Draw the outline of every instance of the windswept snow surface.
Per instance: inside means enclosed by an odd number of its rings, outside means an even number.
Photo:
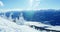
[[[44,29],[54,30],[59,31],[60,31],[60,26],[51,26],[47,28]]]
[[[49,25],[38,22],[26,22],[23,24],[28,25],[34,25],[39,27],[43,27],[47,26],[48,27],[52,25]]]
[[[39,27],[47,27],[43,29],[53,30],[60,31],[60,26],[54,26],[45,24],[38,22],[25,22],[26,25],[33,25]]]
[[[19,25],[15,23],[8,20],[1,17],[0,18],[0,32],[41,32],[39,31],[34,29],[29,27],[30,26],[23,25]]]
[[[25,22],[25,25],[19,25],[13,22],[8,20],[1,17],[0,18],[0,32],[42,32],[39,30],[35,30],[35,29],[28,26],[29,25],[34,25],[39,27],[43,27],[47,26],[48,27],[44,29],[55,30],[60,31],[60,26],[52,26],[41,23],[37,22]],[[44,30],[43,32],[45,32]]]

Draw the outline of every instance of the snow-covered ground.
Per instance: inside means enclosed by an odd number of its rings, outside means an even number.
[[[51,26],[47,28],[44,29],[54,30],[59,31],[60,31],[60,26]]]
[[[33,25],[38,27],[42,27],[45,29],[51,30],[60,31],[60,26],[54,26],[45,24],[38,22],[25,22],[26,25]],[[46,28],[44,28],[45,26]]]
[[[41,32],[39,31],[34,29],[29,27],[30,26],[22,25],[18,25],[15,23],[8,20],[1,17],[0,18],[0,32]]]
[[[23,23],[26,25],[34,25],[40,27],[48,26],[47,27],[52,26],[50,25],[45,24],[38,22],[34,22],[31,21]]]
[[[24,25],[19,25],[14,22],[8,20],[2,17],[0,17],[0,32],[41,32],[40,30],[37,30],[28,26],[33,25],[34,25],[38,27],[48,27],[44,29],[55,30],[60,31],[60,26],[53,26],[45,24],[38,22],[31,22],[33,21],[27,22],[28,21],[24,22]],[[42,32],[47,32],[48,31],[43,30]]]

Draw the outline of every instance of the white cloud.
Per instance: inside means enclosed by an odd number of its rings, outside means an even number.
[[[29,5],[30,9],[40,9],[40,0],[31,0],[29,1],[30,7]]]
[[[3,2],[1,0],[0,2],[0,6],[4,6]]]

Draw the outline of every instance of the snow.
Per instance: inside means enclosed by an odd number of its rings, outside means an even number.
[[[31,22],[26,22],[23,24],[28,25],[34,25],[39,27],[50,26],[52,25],[49,25],[38,22],[35,22],[29,21]]]
[[[59,31],[60,31],[60,26],[51,26],[47,28],[44,29],[54,30]]]
[[[60,31],[60,26],[54,26],[45,24],[38,22],[27,22],[24,24],[29,25],[33,25],[39,27],[47,27],[45,28],[43,29],[53,30]]]
[[[55,30],[60,31],[60,26],[53,26],[45,24],[38,22],[34,22],[30,21],[30,22],[25,21],[24,24],[25,25],[19,25],[14,22],[8,20],[2,17],[0,17],[0,32],[41,32],[40,30],[37,30],[28,26],[33,25],[34,25],[38,27],[48,27],[44,29]],[[47,32],[45,30],[43,31],[42,32]]]
[[[30,26],[23,25],[19,25],[15,23],[8,20],[1,17],[0,18],[0,32],[41,32],[39,31],[34,29],[29,27]]]

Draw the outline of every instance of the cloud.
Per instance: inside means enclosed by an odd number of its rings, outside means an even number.
[[[4,6],[3,2],[1,0],[0,2],[0,6]]]
[[[31,0],[29,2],[31,10],[32,9],[40,9],[40,0]]]

